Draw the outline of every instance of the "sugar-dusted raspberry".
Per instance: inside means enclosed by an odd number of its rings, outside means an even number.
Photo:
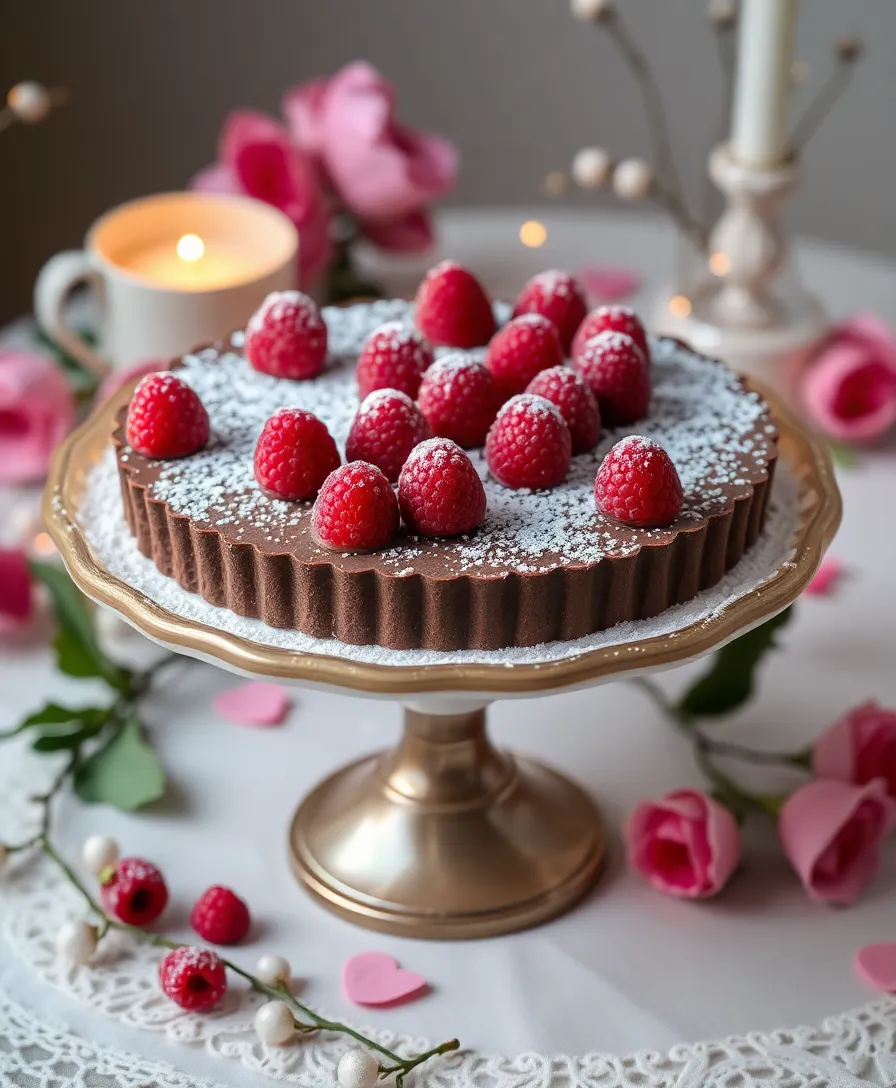
[[[606,455],[597,473],[594,491],[597,508],[601,513],[633,527],[652,528],[667,526],[677,518],[681,510],[683,497],[682,485],[677,470],[665,449],[656,442],[641,436],[631,435],[617,442]]]
[[[191,946],[181,946],[167,953],[160,964],[159,975],[161,987],[166,996],[182,1008],[196,1012],[208,1011],[220,1002],[227,989],[226,970],[223,962],[212,950]]]
[[[257,370],[281,378],[304,380],[316,377],[323,370],[327,351],[327,328],[313,299],[301,292],[295,290],[270,293],[250,319],[247,326],[243,351],[250,364]]]
[[[247,934],[252,922],[247,904],[230,889],[219,885],[215,885],[208,888],[196,902],[191,911],[190,924],[200,937],[213,944],[228,945],[239,943]]]
[[[516,301],[514,309],[514,317],[531,312],[542,314],[553,323],[558,332],[564,351],[569,351],[574,335],[586,316],[587,308],[584,292],[575,277],[566,271],[549,270],[537,274],[526,283]]]
[[[599,333],[607,330],[625,333],[632,338],[641,350],[649,364],[650,352],[646,332],[642,323],[635,312],[627,306],[615,304],[600,307],[590,312],[580,326],[573,340],[571,355],[574,362],[578,359],[587,341]]]
[[[257,443],[254,456],[254,474],[260,486],[273,497],[288,500],[307,500],[315,496],[327,475],[340,464],[340,456],[335,443],[324,423],[310,412],[300,408],[283,408],[267,420]]]
[[[495,332],[495,320],[490,301],[478,280],[466,269],[456,262],[446,260],[431,268],[419,286],[416,298],[416,325],[432,344],[469,348],[486,344]]]
[[[160,916],[168,901],[168,890],[162,875],[156,866],[146,860],[131,857],[120,860],[116,865],[102,871],[99,876],[101,886],[100,897],[105,910],[126,924],[141,927],[151,924]]]
[[[401,473],[398,491],[402,518],[411,531],[432,537],[447,537],[470,532],[480,525],[485,515],[487,502],[483,484],[469,457],[456,443],[446,438],[433,438],[422,443],[413,450]]]
[[[589,451],[596,445],[601,433],[601,417],[597,401],[584,379],[576,372],[563,365],[539,372],[528,386],[526,392],[544,397],[558,407],[570,431],[573,455]]]
[[[408,456],[415,446],[430,436],[429,426],[421,411],[408,395],[395,389],[376,389],[364,399],[353,421],[346,442],[346,456],[349,461],[366,461],[380,468],[390,482],[395,483]]]
[[[485,362],[492,375],[498,395],[502,402],[524,391],[534,376],[543,370],[563,364],[563,350],[557,330],[548,318],[538,313],[527,313],[514,318],[499,330],[489,344]]]
[[[158,459],[174,459],[196,452],[207,443],[210,433],[209,417],[197,393],[183,381],[168,372],[146,375],[136,387],[128,408],[126,424],[126,438],[132,448],[145,456]]]
[[[336,469],[325,480],[312,510],[312,528],[316,539],[322,546],[332,550],[346,552],[366,552],[382,549],[392,541],[399,527],[399,511],[396,496],[387,478],[379,468],[363,461],[353,461]]]
[[[564,480],[571,461],[571,439],[569,430],[558,407],[543,397],[527,393],[514,397],[503,406],[489,432],[486,443],[486,456],[490,471],[505,487],[537,489],[555,487]]]
[[[590,338],[573,364],[587,383],[598,402],[603,423],[610,427],[634,423],[648,413],[651,394],[651,369],[642,352],[633,339],[624,333],[606,330]]]
[[[356,368],[359,396],[362,400],[375,390],[385,388],[400,390],[413,399],[417,396],[422,375],[434,361],[433,349],[417,330],[398,321],[390,321],[376,328],[364,343]]]
[[[450,438],[463,448],[481,447],[484,443],[487,432],[496,415],[499,402],[490,371],[482,364],[460,353],[451,353],[437,360],[424,376],[418,396],[418,404],[434,436]]]

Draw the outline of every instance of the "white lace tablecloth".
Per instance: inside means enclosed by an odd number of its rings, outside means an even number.
[[[147,722],[173,782],[167,802],[133,816],[65,801],[60,809],[59,838],[72,857],[87,834],[101,830],[162,865],[173,893],[165,930],[187,939],[191,900],[211,882],[229,883],[249,900],[259,923],[258,939],[234,955],[249,966],[264,951],[283,952],[293,963],[309,1003],[407,1046],[459,1035],[467,1051],[428,1067],[416,1083],[439,1088],[615,1088],[620,1087],[896,1084],[896,1002],[874,998],[852,971],[855,950],[872,940],[896,940],[896,849],[866,897],[851,911],[831,911],[810,903],[776,850],[769,828],[751,834],[747,867],[718,900],[698,905],[663,899],[625,871],[618,845],[603,883],[576,912],[532,932],[482,942],[448,945],[372,935],[330,916],[302,895],[285,861],[285,830],[296,800],[320,776],[351,757],[393,741],[399,713],[390,704],[300,690],[285,728],[256,732],[220,721],[209,706],[215,693],[236,680],[208,666],[191,665],[151,703]],[[307,1087],[327,1085],[344,1042],[326,1039],[266,1053],[251,1033],[252,999],[238,990],[210,1017],[185,1016],[157,993],[155,952],[118,945],[93,970],[62,971],[51,947],[59,921],[80,908],[46,863],[37,863],[0,881],[0,1084],[22,1086],[263,1085],[273,1077]],[[848,706],[872,696],[896,705],[892,649],[896,641],[896,573],[892,558],[896,461],[879,452],[842,477],[847,519],[834,547],[850,571],[836,598],[804,600],[785,638],[787,652],[771,660],[759,701],[723,728],[727,735],[755,745],[798,747]],[[495,705],[490,711],[498,740],[551,760],[594,791],[615,826],[639,797],[698,781],[685,746],[638,691],[616,683],[598,690]],[[507,290],[536,267],[596,262],[634,265],[653,277],[665,270],[652,227],[577,214],[548,222],[549,246],[537,255],[515,249],[515,229],[526,214],[505,212],[484,219],[458,214],[448,219],[448,251],[483,269],[496,290]],[[431,994],[401,1008],[378,1011],[353,1009],[340,993],[340,970],[347,956],[366,949],[386,950],[431,982]],[[896,321],[896,270],[813,245],[807,272],[840,313],[865,303]],[[0,726],[47,698],[87,701],[91,688],[53,675],[45,648],[23,648],[0,653]],[[50,768],[22,745],[0,747],[0,830],[11,839],[28,795]],[[687,678],[679,671],[663,679],[674,688]],[[681,1040],[719,1040],[695,1046]]]

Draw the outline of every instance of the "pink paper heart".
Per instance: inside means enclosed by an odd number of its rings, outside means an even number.
[[[384,953],[376,952],[362,952],[350,958],[343,967],[343,987],[346,997],[355,1004],[371,1006],[382,1006],[404,1002],[422,994],[428,987],[426,980],[418,974],[402,969],[394,958]]]
[[[237,687],[228,689],[217,696],[213,702],[214,709],[225,718],[239,724],[251,726],[272,726],[281,724],[291,708],[291,699],[283,687],[275,683],[257,682],[249,682]]]
[[[844,571],[844,567],[842,561],[836,557],[830,556],[823,561],[816,574],[805,590],[806,595],[829,595],[834,591]]]
[[[577,277],[588,293],[596,300],[606,302],[620,301],[637,291],[641,284],[641,277],[632,270],[621,268],[586,266],[577,271]]]
[[[859,972],[870,985],[883,992],[890,993],[896,992],[896,942],[882,942],[868,945],[859,950],[856,957],[856,965]]]

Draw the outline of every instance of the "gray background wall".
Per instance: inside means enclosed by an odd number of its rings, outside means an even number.
[[[284,87],[359,57],[369,58],[396,82],[406,121],[450,134],[462,151],[462,177],[451,202],[471,204],[533,203],[548,169],[564,165],[582,144],[600,142],[621,155],[646,150],[646,132],[637,95],[615,52],[599,30],[571,19],[566,0],[0,0],[0,86],[28,77],[70,87],[72,104],[40,128],[17,127],[0,136],[0,322],[28,308],[33,278],[42,261],[57,249],[77,244],[89,222],[110,205],[135,195],[177,187],[213,156],[219,123],[228,109],[244,104],[275,112]],[[896,0],[802,0],[798,53],[812,67],[804,97],[827,71],[830,41],[843,34],[860,34],[869,52],[852,89],[817,137],[807,157],[808,183],[792,218],[797,230],[896,255]],[[633,31],[653,59],[667,99],[682,168],[691,186],[698,183],[718,109],[718,80],[712,41],[704,20],[705,0],[619,0]],[[597,199],[576,193],[569,200]]]

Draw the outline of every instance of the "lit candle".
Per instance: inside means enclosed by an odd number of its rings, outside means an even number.
[[[178,239],[148,245],[131,253],[126,262],[128,270],[159,285],[189,290],[212,290],[238,282],[251,272],[252,255],[224,245],[207,244],[197,233],[186,233]]]
[[[796,16],[796,0],[743,0],[741,9],[738,66],[734,103],[731,145],[734,157],[749,166],[775,167],[780,165],[788,153],[788,101],[791,89],[790,74],[794,56]]]

